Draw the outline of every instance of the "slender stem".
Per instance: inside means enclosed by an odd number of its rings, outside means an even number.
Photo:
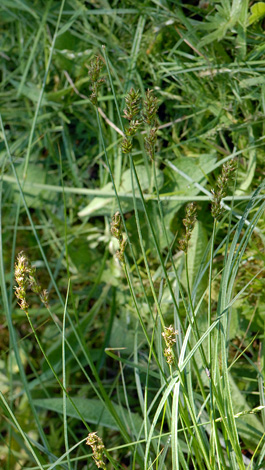
[[[89,432],[91,431],[90,427],[87,424],[82,415],[79,411],[72,399],[69,395],[66,389],[59,378],[54,369],[48,357],[45,352],[39,339],[32,321],[30,316],[26,311],[28,321],[29,321],[32,330],[35,338],[41,351],[55,378],[60,386],[60,387],[66,394],[68,398],[78,415],[82,422]]]

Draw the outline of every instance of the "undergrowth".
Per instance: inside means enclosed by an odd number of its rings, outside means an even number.
[[[83,470],[88,469],[182,470],[265,469],[264,322],[264,122],[264,3],[244,0],[196,1],[91,2],[2,0],[1,5],[2,58],[1,77],[1,181],[0,244],[1,318],[0,337],[1,469]]]

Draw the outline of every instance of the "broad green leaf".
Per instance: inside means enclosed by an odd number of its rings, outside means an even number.
[[[253,86],[257,86],[265,84],[265,77],[263,76],[255,76],[257,77],[253,77],[245,79],[244,79],[240,82],[240,86],[241,88],[245,88]]]
[[[198,182],[203,186],[206,182],[205,175],[206,175],[213,171],[216,160],[215,154],[206,154],[198,157],[181,157],[174,160],[172,162],[177,168],[192,178],[194,182]],[[195,187],[192,183],[188,183],[186,179],[181,175],[176,172],[174,172],[170,169],[166,170],[170,177],[175,183],[175,187],[173,191],[176,194],[182,195],[198,194],[199,189]]]
[[[180,196],[182,195],[193,196],[197,195],[200,191],[194,184],[189,182],[180,174],[174,171],[170,167],[165,170],[166,177],[167,175],[173,183],[165,189],[169,194],[168,201],[163,202],[163,208],[165,219],[165,224],[168,231],[171,227],[171,224],[175,215],[184,203],[182,202],[177,202],[174,200],[170,200],[170,195],[174,196],[175,195]],[[216,160],[216,156],[213,154],[206,154],[198,157],[181,157],[174,160],[172,162],[176,167],[191,178],[194,182],[199,183],[204,187],[207,181],[205,177],[208,174],[213,171]]]
[[[242,6],[245,2],[241,0],[233,0],[231,9],[230,13],[230,17],[232,22],[237,20],[241,10]]]
[[[115,420],[107,408],[102,403],[102,402],[96,399],[88,399],[76,397],[71,399],[78,409],[84,420],[89,423],[106,427],[115,430],[119,430]],[[51,410],[61,414],[63,413],[63,398],[49,398],[47,399],[35,399],[34,404],[39,407],[47,410]],[[118,415],[127,426],[130,421],[130,416],[133,421],[137,433],[140,432],[142,425],[142,418],[135,413],[131,413],[129,418],[129,412],[120,405],[114,404],[113,405]],[[66,412],[68,417],[73,417],[79,420],[81,420],[77,412],[69,400],[67,398],[67,408]]]
[[[249,18],[248,25],[250,25],[255,22],[261,20],[265,15],[265,2],[258,2],[251,6],[251,14]]]
[[[119,317],[120,318],[114,318],[114,320],[110,340],[110,348],[122,348],[122,347],[126,348],[124,352],[127,355],[132,353],[134,348],[135,334],[135,318],[123,309]],[[139,330],[138,333],[138,338],[141,343],[144,339],[144,335],[143,332]]]
[[[215,8],[217,9],[216,14],[209,17],[209,23],[203,23],[204,30],[208,25],[208,30],[212,30],[212,32],[204,37],[200,42],[198,46],[204,46],[214,41],[218,41],[222,40],[225,36],[228,30],[231,30],[240,19],[241,11],[242,7],[244,7],[245,2],[242,2],[242,0],[233,0],[231,7],[230,2],[225,5],[222,1],[222,5],[223,6],[219,5]]]
[[[96,197],[83,209],[78,214],[80,218],[89,215],[104,215],[111,216],[118,208],[118,207],[113,188],[112,183],[108,183],[103,188],[99,188],[98,193],[105,194],[103,193],[113,194],[113,198],[108,198]],[[121,183],[118,193],[121,194],[121,203],[124,212],[127,212],[133,209],[132,187],[131,178],[131,172],[129,168],[122,174]],[[142,191],[145,191],[149,189],[149,179],[144,166],[139,164],[136,169]],[[157,171],[158,186],[161,188],[163,183],[163,175],[162,171]],[[137,188],[136,182],[134,182],[135,193],[139,201],[139,209],[143,209],[139,198],[139,192]]]
[[[24,194],[28,207],[34,208],[42,206],[44,201],[48,202],[53,201],[57,194],[35,186],[27,185],[24,189]],[[38,165],[33,163],[29,167],[27,171],[26,180],[28,182],[44,184],[46,177],[46,173],[42,165]],[[24,164],[18,166],[16,170],[21,184],[22,184],[22,180],[24,168]],[[15,188],[15,195],[16,201],[19,197],[18,188]]]
[[[15,88],[20,91],[20,93],[34,103],[38,103],[40,92],[41,94],[41,89],[35,84],[28,82],[27,81],[27,85],[19,86],[22,85],[18,81],[11,79],[10,81]],[[44,93],[42,99],[42,106],[44,106],[48,104],[46,93]]]
[[[78,215],[79,217],[83,217],[97,213],[102,212],[101,210],[106,210],[105,208],[111,203],[112,199],[113,198],[108,198],[106,199],[102,197],[95,197],[90,204],[80,211],[79,211]],[[112,183],[109,183],[106,185],[97,192],[102,193],[112,193],[114,198],[114,193],[112,185]]]
[[[222,24],[221,27],[206,36],[200,41],[199,46],[202,47],[214,41],[220,41],[225,35],[227,30],[227,26],[226,24]]]

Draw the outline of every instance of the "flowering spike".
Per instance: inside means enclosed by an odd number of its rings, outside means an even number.
[[[90,63],[88,67],[88,74],[90,78],[91,84],[90,88],[92,92],[90,96],[90,101],[91,99],[92,104],[96,106],[97,104],[98,91],[105,81],[105,78],[100,78],[100,74],[103,67],[103,63],[101,58],[97,55]]]
[[[172,325],[168,326],[170,327],[165,327],[165,329],[162,335],[165,341],[166,345],[166,347],[164,351],[164,355],[168,364],[171,365],[173,364],[174,360],[173,346],[176,342],[176,338],[175,338],[178,333],[178,330],[174,331],[174,329]]]
[[[140,94],[139,89],[135,91],[132,87],[125,99],[126,104],[126,108],[124,110],[124,116],[127,120],[131,121],[139,114],[140,108]]]
[[[103,459],[104,455],[104,451],[105,447],[100,437],[98,437],[96,432],[92,432],[94,433],[89,433],[86,442],[87,446],[88,445],[92,448],[93,454],[93,458],[97,467],[103,469],[103,470],[107,470],[106,464],[105,463]]]
[[[36,277],[36,268],[32,266],[26,255],[22,251],[18,254],[17,258],[17,262],[15,265],[15,279],[18,285],[15,288],[15,294],[18,299],[19,304],[21,309],[28,315],[28,311],[29,305],[26,299],[26,291],[29,287],[32,292],[36,293],[47,308],[48,304],[48,290],[43,290]]]
[[[222,171],[217,180],[217,189],[216,191],[212,189],[211,192],[213,196],[211,210],[212,216],[217,219],[221,216],[223,211],[221,203],[223,198],[226,196],[226,190],[230,179],[231,179],[236,168],[236,163],[235,158],[223,164]]]
[[[155,147],[157,140],[158,123],[156,118],[159,105],[158,106],[158,101],[157,97],[153,95],[153,90],[148,89],[146,93],[146,98],[144,102],[143,117],[142,115],[143,120],[149,127],[148,133],[144,140],[144,145],[147,153],[152,160],[154,159]]]
[[[119,249],[116,253],[117,258],[123,263],[124,261],[124,254],[127,241],[123,236],[122,232],[121,217],[121,216],[118,210],[114,215],[112,219],[111,226],[111,232],[114,237],[119,241]]]
[[[131,152],[133,147],[132,142],[131,140],[126,137],[125,137],[122,142],[122,149],[123,153],[125,153],[126,154]]]
[[[153,126],[156,119],[158,109],[159,105],[158,102],[158,98],[153,94],[153,90],[148,89],[146,93],[146,98],[144,102],[144,107],[143,118],[144,122],[150,126]]]
[[[154,159],[155,150],[155,146],[157,139],[157,128],[158,130],[157,122],[154,123],[155,127],[151,128],[147,137],[145,137],[144,141],[144,145],[147,153],[152,160]]]
[[[193,231],[196,220],[196,204],[192,202],[193,203],[189,203],[186,207],[186,216],[183,220],[183,223],[185,227],[186,233],[183,239],[179,241],[179,243],[180,249],[187,253],[188,245],[188,243],[191,237],[192,231]]]
[[[124,110],[124,116],[129,122],[129,126],[125,130],[125,136],[122,142],[122,151],[126,154],[131,152],[133,147],[132,140],[141,125],[141,119],[137,118],[140,112],[140,94],[139,89],[135,91],[132,87],[125,99],[126,104],[126,108]]]

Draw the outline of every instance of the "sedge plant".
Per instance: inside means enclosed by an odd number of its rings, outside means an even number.
[[[12,0],[4,10],[4,23],[18,26],[6,34],[3,51],[4,66],[1,98],[4,104],[1,122],[2,147],[0,263],[3,310],[6,314],[0,332],[3,349],[0,364],[2,431],[1,458],[7,470],[22,468],[83,470],[89,468],[146,470],[263,469],[265,452],[264,346],[263,289],[264,238],[263,123],[262,46],[262,17],[253,2],[229,2],[170,5],[166,4],[118,5],[114,9],[100,1],[95,8],[66,6],[61,1],[34,8],[28,4],[20,11]],[[99,39],[107,45],[98,54]],[[14,302],[14,286],[19,306]],[[9,337],[3,335],[8,325]]]

